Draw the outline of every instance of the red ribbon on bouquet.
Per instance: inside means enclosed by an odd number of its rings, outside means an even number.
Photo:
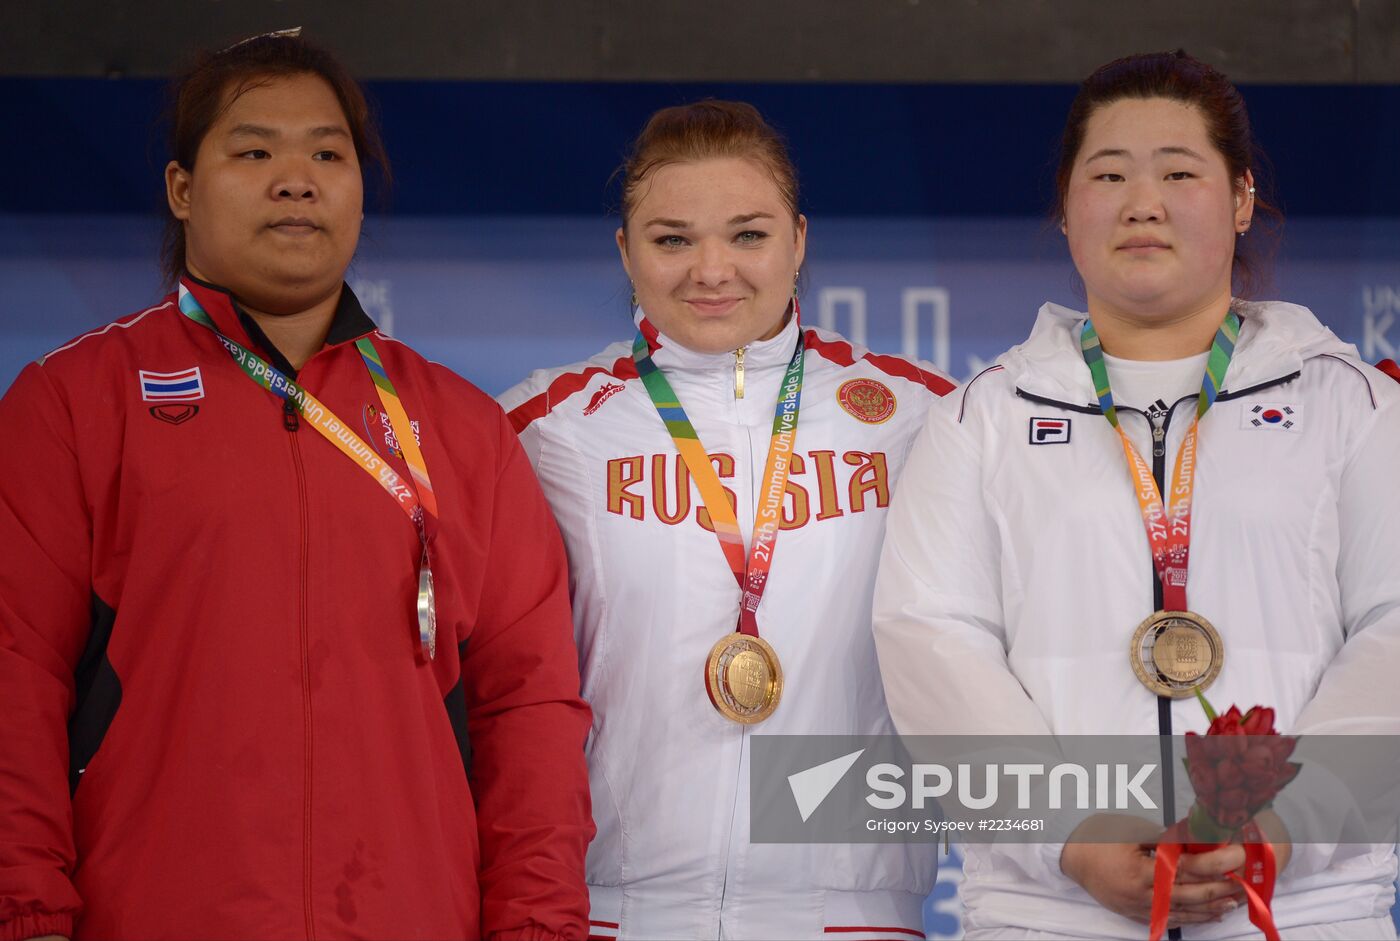
[[[1253,817],[1271,805],[1278,792],[1296,777],[1302,766],[1288,760],[1297,744],[1297,737],[1281,736],[1274,727],[1274,709],[1256,706],[1242,715],[1235,705],[1219,716],[1197,689],[1197,695],[1211,723],[1205,735],[1186,733],[1186,767],[1197,798],[1187,818],[1176,822],[1161,836],[1156,851],[1149,941],[1159,941],[1167,925],[1171,894],[1182,853],[1203,853],[1229,845],[1238,835],[1246,851],[1243,875],[1228,872],[1227,877],[1242,886],[1247,902],[1250,921],[1271,941],[1280,939],[1270,911],[1277,870],[1275,854]]]
[[[1246,855],[1243,876],[1232,871],[1225,876],[1241,885],[1247,901],[1250,921],[1262,931],[1267,941],[1279,941],[1280,936],[1272,918],[1271,905],[1276,875],[1276,865],[1273,847],[1263,836],[1257,825],[1252,820],[1241,829]],[[1189,820],[1181,820],[1168,829],[1157,846],[1149,940],[1159,941],[1166,929],[1172,888],[1174,884],[1181,854],[1207,852],[1228,845],[1228,841],[1214,844],[1192,842]]]

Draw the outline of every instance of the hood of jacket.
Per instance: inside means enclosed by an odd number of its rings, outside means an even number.
[[[1305,307],[1278,301],[1245,302],[1236,300],[1234,308],[1241,317],[1240,336],[1226,375],[1222,395],[1281,380],[1301,370],[1304,360],[1327,353],[1358,358],[1356,347],[1341,340]],[[1029,338],[997,358],[1018,391],[1070,404],[1098,408],[1093,381],[1080,349],[1079,338],[1087,314],[1047,302],[1041,307]]]

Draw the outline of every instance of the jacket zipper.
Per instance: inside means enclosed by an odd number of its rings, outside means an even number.
[[[304,731],[303,853],[303,896],[306,938],[310,941],[315,939],[312,905],[312,786],[313,779],[312,706],[309,661],[309,637],[307,585],[309,574],[309,513],[305,472],[298,438],[299,418],[294,405],[286,400],[283,412],[283,423],[291,447],[297,483],[300,525],[300,561],[298,611]]]
[[[740,347],[734,351],[735,363],[734,371],[735,375],[735,399],[743,399],[745,391],[745,369],[744,362],[746,351],[746,347]]]
[[[1162,817],[1164,826],[1170,827],[1176,820],[1174,771],[1172,737],[1173,731],[1172,698],[1158,695],[1157,701],[1159,748],[1163,772]],[[1165,446],[1167,431],[1174,409],[1184,398],[1160,412],[1155,410],[1143,413],[1150,424],[1153,444],[1153,474],[1165,513],[1168,491],[1165,485]],[[1154,599],[1154,612],[1164,609],[1164,589],[1154,563],[1150,561]],[[1181,933],[1179,928],[1169,931],[1169,941],[1180,941]]]
[[[1151,429],[1152,447],[1152,467],[1154,479],[1163,501],[1163,511],[1167,510],[1166,501],[1169,494],[1165,484],[1165,474],[1166,456],[1165,447],[1167,432],[1177,402],[1161,411],[1156,410],[1141,412],[1147,420]],[[1164,602],[1164,590],[1153,564],[1154,610],[1162,610]],[[1121,409],[1125,411],[1139,411],[1135,409]]]
[[[728,895],[730,870],[734,863],[733,850],[735,845],[734,832],[739,820],[738,809],[738,796],[745,770],[744,747],[748,737],[749,727],[740,728],[740,755],[731,803],[731,815],[725,830],[720,861],[722,868],[719,890],[719,904],[715,913],[716,921],[713,927],[717,935],[724,933],[725,907]],[[758,464],[752,430],[739,418],[739,424],[747,444],[748,490],[754,503],[759,499],[759,485],[754,476]],[[736,362],[736,398],[743,398],[743,359],[745,348],[735,350]],[[736,489],[736,509],[742,517],[742,501],[737,499],[741,493]]]

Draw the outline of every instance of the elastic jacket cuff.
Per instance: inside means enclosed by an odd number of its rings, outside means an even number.
[[[0,941],[24,941],[28,939],[54,935],[72,939],[73,933],[74,915],[70,912],[63,913],[22,915],[10,920],[0,923]]]

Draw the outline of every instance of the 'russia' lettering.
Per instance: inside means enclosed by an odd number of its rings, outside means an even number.
[[[757,494],[770,512],[778,506],[778,530],[793,530],[807,525],[814,517],[816,522],[889,506],[890,484],[887,454],[883,452],[848,451],[841,455],[841,462],[852,468],[843,488],[837,476],[836,451],[791,452],[791,468],[783,494]],[[679,455],[675,453],[618,457],[606,462],[606,511],[638,521],[647,520],[648,507],[659,522],[674,526],[689,518],[708,531],[714,531],[709,514],[694,490],[688,470]],[[733,480],[737,468],[734,457],[721,452],[708,455],[720,480]],[[807,477],[809,460],[815,477],[818,511],[813,518],[811,482],[796,479]],[[725,495],[737,513],[737,497],[732,489],[724,487]]]

